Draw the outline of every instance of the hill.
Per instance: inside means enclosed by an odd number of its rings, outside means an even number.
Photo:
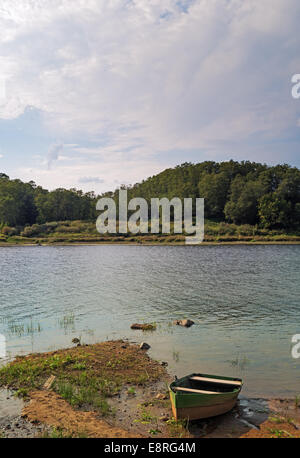
[[[139,183],[129,186],[120,186],[128,191],[128,199],[135,197],[144,197],[149,203],[152,197],[166,198],[204,197],[206,225],[205,230],[206,240],[237,241],[244,239],[271,240],[293,240],[300,235],[300,170],[287,164],[272,166],[248,161],[238,162],[232,160],[220,163],[209,161],[196,164],[186,163],[166,170]],[[87,193],[74,189],[67,190],[62,188],[50,191],[38,186],[34,182],[24,183],[20,180],[11,180],[3,172],[0,176],[0,239],[4,242],[55,242],[59,243],[100,241],[130,241],[130,234],[123,236],[101,236],[96,232],[95,221],[97,217],[96,204],[99,197],[113,197],[117,203],[118,189],[98,196],[93,192]],[[155,242],[165,241],[183,243],[183,239],[180,235],[167,238],[158,234],[154,236],[140,236],[142,241]],[[140,240],[136,235],[131,241]]]

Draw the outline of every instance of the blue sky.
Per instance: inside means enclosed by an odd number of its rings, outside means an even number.
[[[291,77],[300,71],[299,0],[75,0],[2,0],[0,6],[0,171],[27,181],[32,180],[50,189],[62,187],[101,191],[113,189],[122,183],[132,183],[186,161],[199,162],[205,160],[252,160],[271,164],[286,163],[300,167],[300,99],[293,99]]]

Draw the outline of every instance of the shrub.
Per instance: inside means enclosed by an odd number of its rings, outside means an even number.
[[[21,231],[21,236],[26,237],[30,237],[39,235],[44,233],[47,232],[47,227],[48,226],[44,225],[35,224],[31,226],[26,226],[22,232]]]
[[[7,236],[11,236],[18,235],[19,232],[18,231],[15,227],[5,226],[3,226],[1,231],[3,235]]]

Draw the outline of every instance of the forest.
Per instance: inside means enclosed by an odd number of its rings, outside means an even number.
[[[135,197],[144,197],[150,204],[150,199],[154,197],[181,198],[190,197],[194,198],[201,197],[205,198],[205,217],[208,221],[238,225],[249,225],[268,230],[298,231],[300,227],[300,169],[286,164],[273,166],[247,161],[238,162],[231,160],[224,162],[207,161],[195,164],[185,163],[166,170],[139,183],[128,186],[122,185],[121,188],[128,190],[128,199]],[[93,192],[85,193],[79,190],[61,188],[49,191],[37,185],[32,181],[25,183],[18,179],[11,179],[4,173],[0,173],[0,232],[5,235],[17,235],[30,236],[40,231],[40,226],[46,224],[49,229],[52,223],[64,221],[72,221],[95,222],[97,216],[96,203],[99,197],[113,197],[117,203],[118,189],[98,195]]]

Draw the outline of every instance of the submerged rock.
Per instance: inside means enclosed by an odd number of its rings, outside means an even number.
[[[195,325],[194,321],[193,321],[189,319],[185,319],[181,320],[176,320],[175,319],[174,324],[179,325],[185,327],[191,327],[194,323]]]
[[[136,329],[145,331],[146,330],[154,330],[156,329],[156,325],[155,324],[147,323],[142,324],[136,323],[135,323],[131,325],[131,329]]]

